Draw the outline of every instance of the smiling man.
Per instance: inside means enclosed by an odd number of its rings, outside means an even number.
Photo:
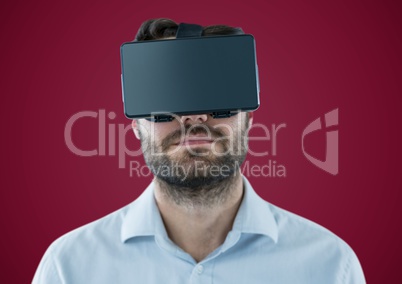
[[[158,123],[143,119],[133,120],[132,125],[135,135],[140,141],[146,163],[154,175],[153,181],[138,199],[116,212],[64,235],[53,243],[46,252],[35,274],[33,283],[240,283],[366,283],[357,257],[349,246],[335,235],[319,225],[272,205],[259,197],[245,177],[241,175],[239,167],[245,159],[248,147],[247,137],[254,118],[251,112],[241,112],[236,115],[218,119],[208,114],[200,114],[176,116],[169,122]],[[174,40],[178,25],[169,19],[157,19],[144,22],[136,36],[137,41],[163,39]],[[241,29],[224,26],[204,27],[203,35],[234,35],[243,33]]]
[[[168,123],[155,123],[145,120],[133,121],[133,126],[136,136],[140,139],[145,160],[155,177],[154,182],[154,191],[155,199],[170,239],[193,258],[196,262],[200,262],[223,243],[231,228],[243,194],[243,181],[238,167],[244,160],[247,153],[247,141],[241,138],[246,136],[249,125],[252,121],[252,113],[239,113],[238,115],[227,118],[215,119],[209,114],[182,116]],[[160,169],[167,167],[171,168],[166,176]],[[151,146],[154,150],[150,151]]]

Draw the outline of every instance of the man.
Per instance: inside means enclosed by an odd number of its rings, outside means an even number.
[[[154,180],[137,200],[125,207],[101,219],[73,231],[56,240],[49,248],[43,258],[34,277],[33,283],[288,283],[366,283],[357,257],[348,245],[329,231],[311,222],[277,207],[261,199],[254,191],[247,179],[241,175],[239,168],[247,153],[247,133],[253,122],[253,113],[241,112],[232,117],[215,119],[209,114],[181,115],[169,122],[157,123],[143,119],[133,120],[132,125],[135,135],[140,141],[145,160],[154,175]],[[166,18],[146,21],[141,27],[136,37],[138,41],[156,39],[174,40],[178,24]],[[203,36],[216,35],[243,34],[241,29],[224,26],[204,27]]]

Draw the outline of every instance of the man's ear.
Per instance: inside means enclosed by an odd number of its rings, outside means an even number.
[[[248,115],[249,121],[248,129],[249,127],[249,130],[252,126],[253,122],[253,112],[247,112],[246,115]]]
[[[134,132],[136,138],[140,140],[139,129],[138,121],[135,119],[133,119],[132,122],[132,128]]]

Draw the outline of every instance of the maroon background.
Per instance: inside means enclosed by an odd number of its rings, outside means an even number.
[[[261,107],[255,114],[255,121],[269,125],[283,123],[288,125],[279,132],[277,157],[249,158],[251,163],[261,165],[272,159],[286,166],[287,178],[250,178],[257,192],[268,201],[312,220],[330,229],[350,244],[360,259],[369,283],[398,283],[401,248],[401,126],[401,2],[397,1],[272,1],[247,1],[243,3],[231,1],[157,1],[116,1],[106,4],[101,1],[15,1],[3,4],[0,12],[1,46],[1,96],[2,100],[1,179],[1,283],[26,283],[30,281],[43,254],[50,243],[62,234],[105,215],[125,205],[138,196],[149,182],[149,178],[130,178],[128,169],[119,169],[117,157],[79,157],[68,150],[64,141],[64,126],[72,114],[85,110],[97,111],[103,109],[117,113],[116,119],[107,122],[129,124],[122,111],[120,80],[119,45],[132,39],[141,23],[148,18],[169,17],[176,21],[208,25],[221,23],[241,27],[256,38],[261,87]],[[301,149],[301,133],[309,122],[335,108],[339,108],[340,162],[340,175],[333,176],[313,166],[303,155]],[[73,130],[74,142],[83,149],[96,148],[98,131],[96,119],[82,119]],[[316,135],[308,140],[308,149],[313,154],[323,156],[324,135]],[[270,142],[252,142],[253,149],[270,150]],[[131,149],[138,149],[139,144],[131,133],[126,137]]]

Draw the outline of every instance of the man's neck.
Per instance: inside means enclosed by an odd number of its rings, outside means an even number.
[[[218,186],[221,188],[213,188],[206,190],[200,191],[200,195],[207,195],[203,197],[194,196],[195,202],[191,203],[190,200],[181,203],[173,200],[168,188],[166,184],[156,179],[155,180],[155,198],[168,234],[172,241],[189,254],[198,262],[203,259],[223,243],[228,233],[232,228],[234,220],[241,202],[243,194],[243,182],[240,173],[237,173],[229,179]],[[210,203],[208,203],[208,192],[215,192],[211,198]],[[216,192],[225,192],[218,198],[216,198]]]

